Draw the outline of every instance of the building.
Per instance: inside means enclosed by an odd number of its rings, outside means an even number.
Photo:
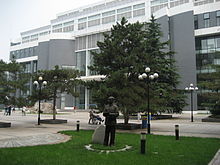
[[[196,74],[199,72],[209,72],[208,68],[203,68],[204,61],[208,61],[212,63],[220,64],[220,56],[216,54],[220,49],[220,0],[131,0],[108,0],[62,13],[57,15],[56,19],[50,21],[50,25],[38,28],[21,33],[21,38],[11,43],[10,54],[10,59],[14,58],[18,62],[26,64],[26,72],[33,72],[44,69],[52,69],[56,65],[63,67],[73,67],[85,72],[81,78],[91,78],[92,74],[87,67],[92,64],[92,59],[91,50],[98,50],[96,43],[103,40],[102,32],[109,31],[113,24],[125,17],[130,23],[138,21],[142,22],[149,21],[151,14],[153,14],[161,25],[161,29],[163,33],[163,40],[171,40],[171,45],[170,49],[176,52],[175,57],[177,64],[179,73],[181,76],[181,83],[179,88],[183,89],[191,83],[197,84]],[[61,94],[61,98],[57,106],[61,108],[76,106],[81,109],[87,109],[93,102],[88,90],[83,87],[79,87],[80,94],[80,98],[73,98],[65,94]],[[30,82],[30,90],[26,93],[22,95],[30,95],[32,87],[32,82]],[[197,102],[197,97],[195,96],[193,101]],[[195,103],[195,109],[198,107]]]

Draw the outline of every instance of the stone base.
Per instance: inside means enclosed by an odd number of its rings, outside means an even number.
[[[45,120],[40,120],[40,123],[47,124],[60,124],[67,123],[67,120],[59,119],[54,119],[56,120],[50,119],[43,119]]]
[[[151,120],[158,120],[167,119],[171,119],[172,117],[172,115],[153,115]],[[136,115],[132,115],[134,116],[129,116],[129,119],[134,120],[138,120],[138,116]],[[119,116],[118,119],[124,119],[124,116]]]
[[[141,125],[143,124],[129,123],[125,125],[124,123],[119,123],[117,124],[116,125],[116,129],[127,130],[141,129]]]
[[[4,128],[11,127],[11,123],[1,122],[0,123],[0,128]]]
[[[202,122],[220,122],[220,118],[207,117],[207,118],[202,119]]]
[[[156,120],[165,119],[171,119],[172,117],[172,115],[155,115],[151,118]]]

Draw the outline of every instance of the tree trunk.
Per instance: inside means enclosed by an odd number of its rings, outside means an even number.
[[[125,108],[124,111],[123,116],[124,114],[124,123],[125,125],[128,124],[129,118],[129,114],[127,110],[127,108]]]
[[[54,91],[53,104],[53,120],[56,120],[56,107],[55,109],[56,105],[56,87]]]

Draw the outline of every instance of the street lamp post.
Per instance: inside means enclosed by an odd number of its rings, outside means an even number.
[[[185,88],[186,91],[190,91],[191,97],[191,122],[193,122],[193,92],[198,90],[198,87],[194,87],[194,86],[191,82],[190,86]]]
[[[39,87],[39,93],[38,91],[39,99],[39,103],[38,118],[38,125],[40,125],[40,113],[41,109],[40,111],[41,96],[42,85],[45,86],[47,85],[47,82],[42,80],[44,79],[40,76],[39,76],[37,81],[34,81],[33,85],[34,83],[34,85]]]
[[[147,127],[148,133],[149,135],[151,131],[150,128],[150,99],[149,92],[150,86],[149,88],[150,81],[151,81],[158,78],[159,77],[158,73],[156,73],[150,74],[150,68],[148,67],[146,67],[145,70],[146,73],[144,73],[138,76],[138,79],[141,80],[145,80],[147,83],[147,87],[148,91],[147,96],[148,97],[147,100],[148,104],[147,111],[148,118],[147,122],[148,120]]]

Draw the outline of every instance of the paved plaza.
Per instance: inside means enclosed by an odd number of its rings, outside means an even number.
[[[67,141],[69,138],[68,136],[56,133],[63,130],[76,130],[76,121],[79,120],[80,122],[80,129],[88,129],[93,130],[99,125],[94,125],[88,124],[89,116],[88,111],[83,111],[71,112],[73,111],[65,112],[59,112],[56,119],[64,119],[69,122],[65,124],[45,124],[37,125],[37,114],[28,114],[23,117],[20,111],[13,112],[11,116],[7,116],[3,115],[3,112],[0,112],[0,122],[11,122],[11,128],[0,128],[0,148],[25,146],[36,145],[53,144]],[[201,122],[201,119],[207,117],[209,114],[194,114],[194,122],[190,122],[190,114],[174,114],[173,119],[159,120],[151,120],[151,131],[153,134],[164,135],[174,135],[175,125],[178,124],[180,129],[180,136],[208,137],[213,138],[220,138],[220,123]],[[52,115],[41,114],[41,119],[52,119]],[[130,120],[130,123],[141,123],[141,120]],[[141,129],[137,130],[131,131],[129,132],[139,133],[145,130]],[[220,160],[220,151],[215,158],[216,162]],[[118,119],[118,123],[123,122],[123,119]]]

